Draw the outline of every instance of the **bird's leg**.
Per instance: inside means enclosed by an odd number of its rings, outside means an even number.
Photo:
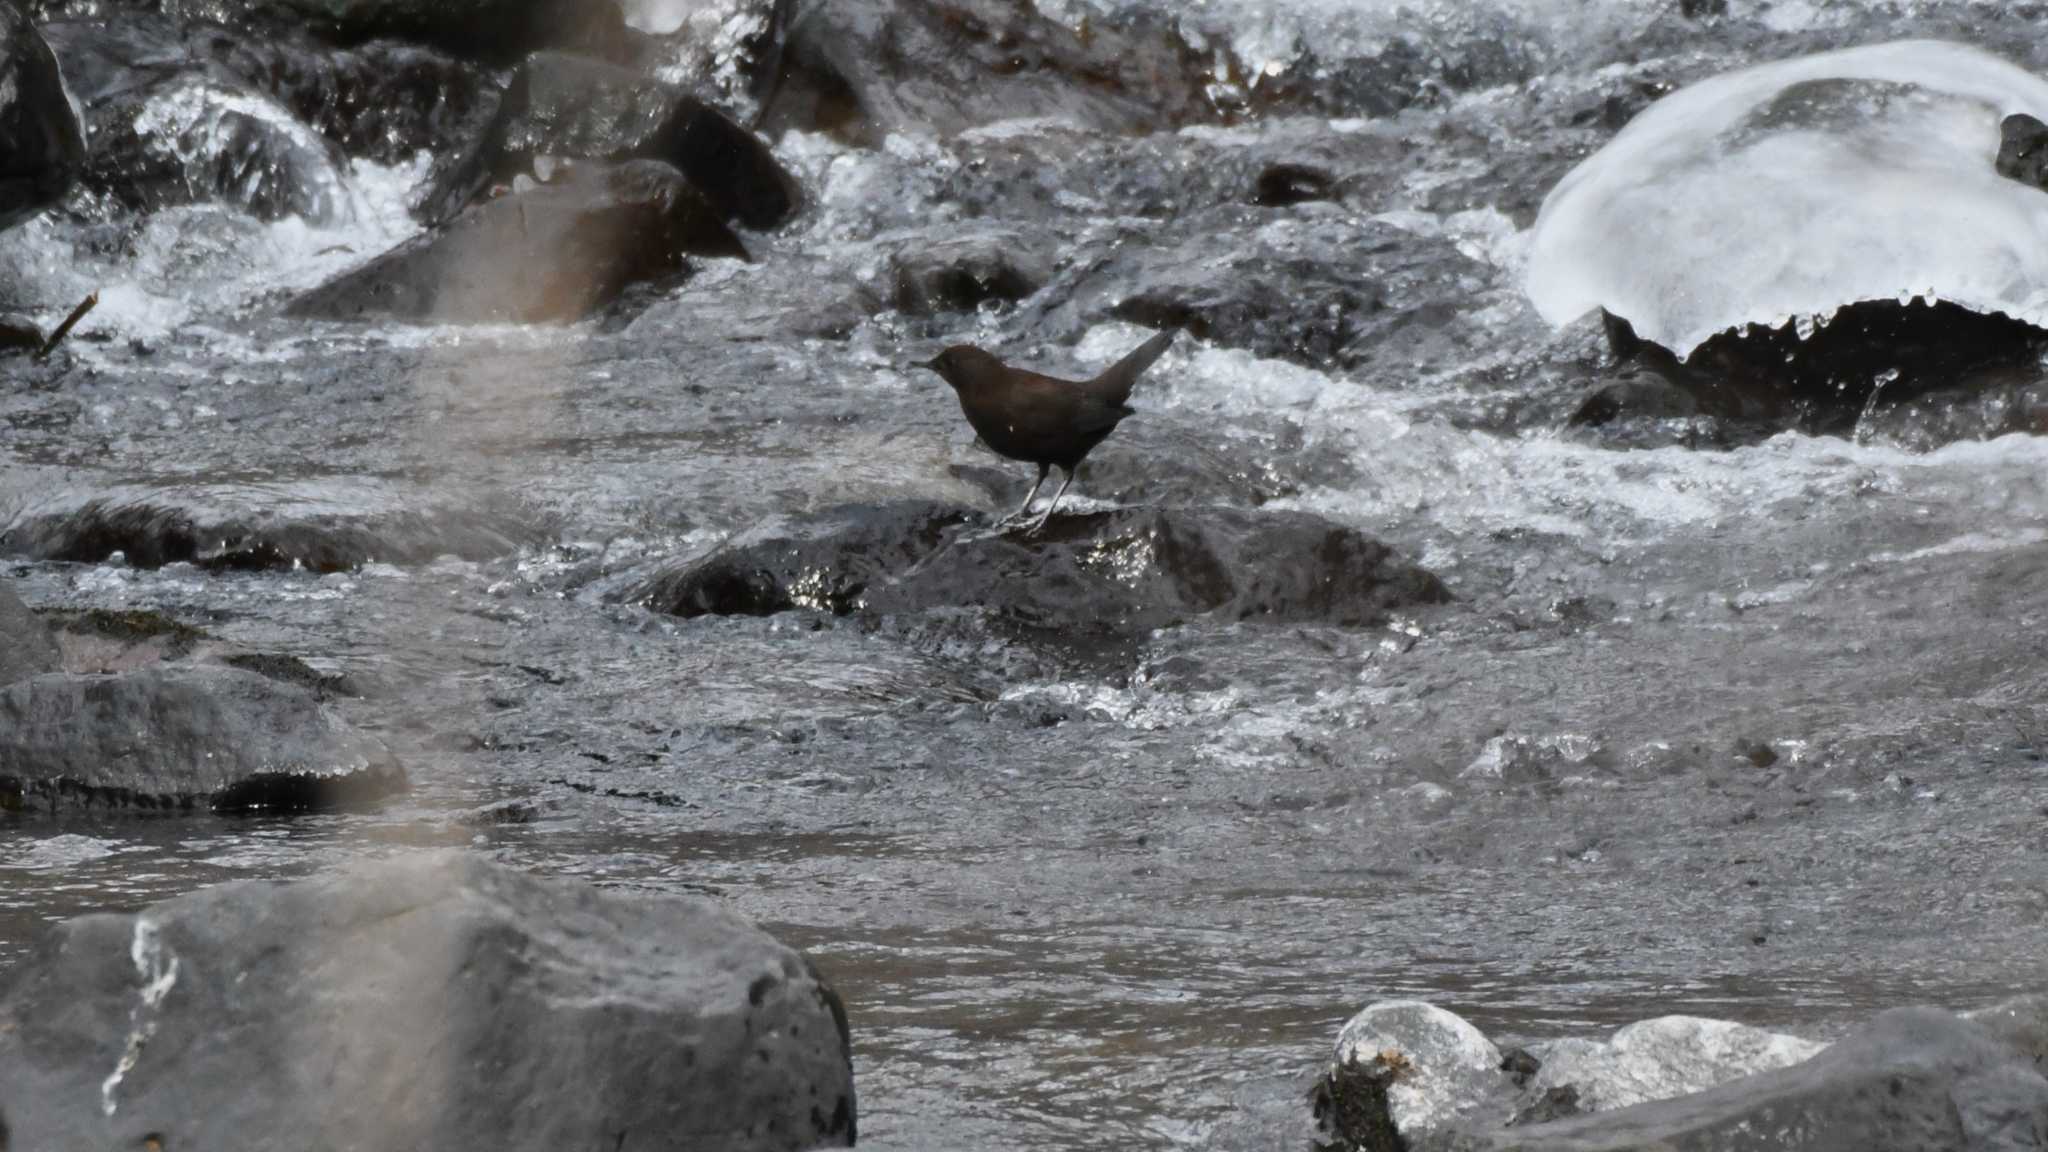
[[[1077,468],[1064,469],[1064,476],[1063,481],[1045,512],[1028,530],[1028,534],[1034,535],[1043,529],[1055,510],[1059,501],[1073,481]]]
[[[1049,474],[1051,465],[1041,463],[1037,480],[1018,509],[996,522],[997,526],[1022,518],[1029,511],[1031,504],[1042,487]]]

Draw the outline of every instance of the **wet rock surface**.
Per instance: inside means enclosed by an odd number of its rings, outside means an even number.
[[[1450,596],[1438,580],[1371,538],[1308,515],[1215,509],[1151,509],[1057,516],[1038,534],[993,529],[964,510],[935,504],[841,510],[794,536],[770,533],[651,580],[632,595],[640,604],[677,615],[763,615],[802,607],[837,614],[909,615],[964,608],[978,610],[1005,624],[1066,637],[1139,635],[1214,612],[1226,619],[1366,625],[1384,620],[1389,613],[1444,603]]]
[[[47,627],[20,599],[7,582],[0,582],[0,685],[8,685],[61,667],[61,654]]]
[[[18,0],[8,0],[0,5],[0,76],[7,80],[0,88],[0,229],[9,228],[59,202],[73,183],[85,157],[81,126],[67,99],[54,55]]]
[[[1070,120],[1089,130],[1125,134],[1164,129],[1215,118],[1204,91],[1203,60],[1168,20],[1140,13],[1082,34],[1049,18],[1023,0],[814,0],[799,5],[789,21],[776,73],[762,80],[764,122],[772,131],[790,128],[832,132],[871,144],[905,127],[949,135],[998,120],[1044,118]]]
[[[148,668],[107,676],[54,673],[25,679],[0,691],[0,805],[11,811],[55,812],[75,807],[261,809],[300,810],[377,799],[404,787],[404,773],[379,741],[353,731],[304,690],[245,671],[205,666]]]
[[[1612,434],[1627,436],[1644,423],[1707,421],[1714,440],[1758,439],[1790,429],[1814,435],[1848,435],[1892,422],[1905,430],[1954,413],[1956,427],[1946,435],[1928,428],[1926,444],[2030,430],[2042,421],[2040,404],[2028,394],[2042,387],[2040,359],[2048,334],[2005,316],[1971,311],[1950,303],[1916,300],[1907,303],[1869,302],[1846,306],[1825,324],[1755,326],[1711,338],[1682,362],[1660,347],[1639,338],[1624,319],[1606,316],[1608,342],[1617,359],[1642,369],[1591,394],[1571,420],[1576,426],[1615,427]],[[1996,412],[1972,422],[1966,414],[1979,404]],[[1895,414],[1918,405],[1921,419],[1909,422]]]
[[[575,169],[553,182],[478,205],[435,232],[385,254],[294,301],[288,311],[295,317],[359,322],[381,318],[420,323],[561,322],[579,319],[618,299],[632,285],[673,279],[688,270],[687,255],[746,258],[746,250],[726,227],[715,207],[674,169],[657,161],[635,161],[597,170]]]
[[[146,569],[182,563],[217,571],[287,570],[332,573],[352,570],[370,563],[419,564],[444,555],[479,559],[503,555],[538,537],[537,527],[490,509],[423,508],[413,511],[338,514],[287,508],[248,512],[250,492],[196,490],[184,493],[165,491],[90,500],[76,506],[32,512],[0,529],[0,553],[91,565],[112,559]]]
[[[292,884],[233,883],[128,914],[69,920],[0,983],[0,1105],[16,1147],[142,1145],[234,1148],[302,1140],[331,1147],[371,1136],[388,1147],[444,1146],[482,1139],[504,1149],[556,1149],[604,1132],[610,1146],[634,1148],[638,1133],[690,1132],[705,1148],[767,1150],[853,1145],[857,1120],[847,1019],[836,994],[804,957],[713,901],[602,892],[585,882],[538,879],[464,853],[411,853]]]
[[[562,160],[626,161],[636,159],[658,160],[677,168],[722,216],[759,230],[783,223],[795,209],[799,194],[795,183],[760,139],[702,100],[634,70],[564,53],[546,52],[529,57],[510,81],[495,118],[469,153],[447,169],[425,195],[420,211],[431,224],[448,220],[496,183],[509,183],[517,175],[534,176],[536,167]]]

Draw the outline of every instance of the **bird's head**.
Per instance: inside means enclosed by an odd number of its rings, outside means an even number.
[[[945,349],[930,360],[916,364],[911,367],[928,369],[938,374],[957,390],[964,388],[1003,372],[1005,367],[995,356],[973,345],[954,345]]]

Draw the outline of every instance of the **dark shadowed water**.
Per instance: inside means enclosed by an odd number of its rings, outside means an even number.
[[[293,655],[360,688],[334,706],[401,752],[414,790],[376,811],[293,819],[113,816],[0,824],[0,965],[21,955],[48,921],[244,878],[293,876],[357,855],[454,844],[621,888],[714,895],[813,954],[851,1006],[863,1144],[886,1148],[1299,1147],[1305,1089],[1346,1017],[1374,998],[1427,997],[1501,1037],[1594,1033],[1666,1011],[1722,1016],[1823,1037],[1882,1008],[1921,1001],[1966,1008],[2042,986],[2048,960],[2048,442],[2019,436],[1912,453],[1886,439],[1779,438],[1726,452],[1612,450],[1560,430],[1603,359],[1595,325],[1552,333],[1521,299],[1522,250],[1540,196],[1657,85],[1811,47],[1974,28],[1978,7],[1742,3],[1713,26],[1620,4],[1487,8],[1431,27],[1539,60],[1533,82],[1452,90],[1392,118],[1294,119],[1109,142],[1034,123],[865,151],[794,133],[779,143],[814,204],[748,266],[717,263],[630,322],[554,329],[347,329],[278,318],[281,300],[408,233],[402,196],[420,171],[355,166],[347,222],[261,224],[210,206],[158,212],[109,256],[55,217],[0,235],[0,268],[48,319],[93,287],[101,308],[56,361],[0,367],[0,526],[102,500],[267,515],[418,518],[428,532],[497,531],[531,541],[514,555],[314,574],[8,562],[31,605],[155,609],[240,647]],[[1157,248],[1166,271],[1278,252],[1275,293],[1311,301],[1331,277],[1370,284],[1378,303],[1349,353],[1314,368],[1266,350],[1185,337],[1137,391],[1138,416],[1092,458],[1076,506],[1215,504],[1311,510],[1381,537],[1443,576],[1457,602],[1374,630],[1199,621],[1087,658],[957,620],[669,619],[611,599],[638,578],[773,517],[910,496],[1006,507],[1029,474],[976,448],[943,384],[897,367],[967,338],[1060,372],[1100,368],[1147,334],[1138,324],[1089,322],[1062,294],[935,320],[876,310],[891,253],[977,227],[1006,227],[1049,251],[1080,293],[1132,294],[1113,252]],[[1341,200],[1263,209],[1243,194],[1264,164],[1302,155],[1348,175]],[[1301,4],[1281,16],[1369,39],[1380,7]],[[1991,48],[2048,59],[2048,39],[2033,27]],[[1261,44],[1286,21],[1218,9]],[[816,337],[816,318],[852,310],[850,336]],[[1310,314],[1274,304],[1279,331],[1302,332]]]

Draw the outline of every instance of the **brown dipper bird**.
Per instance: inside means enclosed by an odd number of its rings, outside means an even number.
[[[1054,464],[1064,470],[1064,478],[1050,505],[1029,531],[1034,533],[1043,528],[1069,486],[1082,459],[1135,410],[1125,404],[1138,377],[1164,353],[1177,334],[1168,330],[1155,336],[1089,382],[1067,381],[1007,366],[990,353],[971,345],[951,345],[930,361],[916,366],[937,371],[955,390],[964,414],[983,442],[1001,456],[1037,464],[1039,477],[1019,509],[998,524],[1026,515]]]

